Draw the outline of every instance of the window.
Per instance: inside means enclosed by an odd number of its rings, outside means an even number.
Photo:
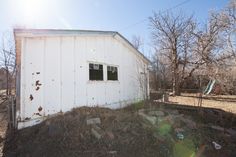
[[[89,67],[89,80],[103,80],[103,65],[99,64],[91,64],[90,62]]]
[[[118,68],[113,66],[107,66],[107,79],[110,80],[118,80]]]

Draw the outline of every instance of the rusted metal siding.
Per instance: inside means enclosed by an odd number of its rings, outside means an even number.
[[[143,91],[140,87],[139,79],[142,77],[141,72],[142,70],[147,68],[148,62],[142,59],[139,54],[122,39],[118,36],[104,35],[101,34],[97,35],[84,35],[76,35],[26,36],[22,36],[21,40],[22,44],[21,66],[21,79],[20,86],[21,90],[20,97],[20,119],[18,127],[21,128],[29,126],[34,124],[45,118],[46,116],[60,112],[65,112],[70,110],[73,108],[83,106],[104,106],[112,108],[118,108],[133,102],[138,101],[143,99]],[[89,63],[96,63],[103,64],[104,81],[89,81]],[[118,81],[107,81],[107,76],[106,67],[109,65],[118,66]]]

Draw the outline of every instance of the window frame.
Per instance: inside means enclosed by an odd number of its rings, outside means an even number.
[[[103,63],[89,62],[88,63],[88,80],[91,81],[104,81],[105,80],[104,73],[104,67],[105,67]],[[102,76],[101,74],[102,78],[103,79],[91,79],[90,74],[90,65],[98,65],[100,69],[100,66],[102,66],[102,71],[101,69],[102,72]]]
[[[119,81],[119,67],[116,65],[107,65],[106,67],[107,81],[113,81],[111,82],[115,81]],[[107,67],[116,68],[116,79],[109,79],[109,73],[108,69],[110,69]]]

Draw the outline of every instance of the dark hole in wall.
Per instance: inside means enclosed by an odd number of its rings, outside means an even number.
[[[39,105],[38,111],[41,112],[43,108],[40,106]]]
[[[38,79],[35,84],[37,86],[41,86],[42,85]]]
[[[32,102],[33,98],[32,94],[31,93],[30,96],[31,97],[29,97]]]

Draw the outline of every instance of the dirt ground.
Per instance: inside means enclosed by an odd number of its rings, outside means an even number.
[[[202,106],[205,107],[216,108],[221,109],[227,112],[231,112],[236,114],[236,95],[205,95],[207,96],[203,96]],[[197,106],[198,102],[197,94],[182,93],[181,96],[170,97],[169,100],[171,103],[175,102],[179,104],[195,106]]]
[[[51,118],[38,125],[15,132],[14,136],[8,136],[4,141],[4,156],[15,157],[39,157],[43,156],[58,157],[76,156],[85,157],[101,156],[114,157],[169,157],[236,157],[236,132],[234,127],[236,126],[236,119],[234,114],[228,113],[221,110],[214,110],[204,109],[199,112],[195,107],[191,107],[150,102],[146,103],[141,102],[132,105],[124,109],[116,110],[112,110],[105,108],[96,108],[83,107]],[[216,146],[213,144],[215,142]]]
[[[7,102],[5,102],[1,101],[0,106],[0,157],[3,156],[3,152],[4,144],[6,138],[6,134],[8,125],[7,116]]]

